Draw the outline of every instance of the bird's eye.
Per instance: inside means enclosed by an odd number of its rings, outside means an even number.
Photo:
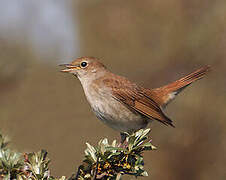
[[[81,64],[81,68],[82,66],[83,68],[87,66],[87,62],[82,62]]]

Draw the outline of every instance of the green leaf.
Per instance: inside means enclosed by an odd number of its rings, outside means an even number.
[[[125,151],[125,149],[120,147],[114,147],[108,146],[110,147],[106,147],[106,150],[111,151],[123,151],[121,152]]]
[[[96,161],[97,163],[96,149],[88,143],[86,143],[87,147],[86,151],[85,149],[85,154],[89,156],[91,156],[91,157],[95,163]]]

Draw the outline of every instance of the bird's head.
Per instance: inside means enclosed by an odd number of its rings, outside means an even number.
[[[86,78],[88,77],[92,77],[97,76],[95,75],[102,73],[100,72],[106,71],[106,67],[96,58],[92,57],[82,57],[75,59],[75,60],[68,64],[60,64],[60,66],[64,66],[66,68],[60,71],[63,72],[70,73],[76,76],[80,79]]]

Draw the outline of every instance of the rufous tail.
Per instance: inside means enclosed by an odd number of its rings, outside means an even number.
[[[156,101],[160,106],[165,107],[169,102],[173,100],[178,93],[179,93],[185,88],[195,81],[200,79],[204,77],[209,70],[210,72],[210,66],[204,66],[192,73],[180,79],[165,86],[151,90]]]

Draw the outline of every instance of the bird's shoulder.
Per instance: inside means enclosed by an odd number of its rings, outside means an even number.
[[[138,87],[135,83],[131,82],[130,80],[125,77],[121,76],[111,73],[109,74],[107,75],[109,76],[103,76],[101,79],[102,83],[106,86],[112,88],[116,90],[117,89],[134,89]]]

